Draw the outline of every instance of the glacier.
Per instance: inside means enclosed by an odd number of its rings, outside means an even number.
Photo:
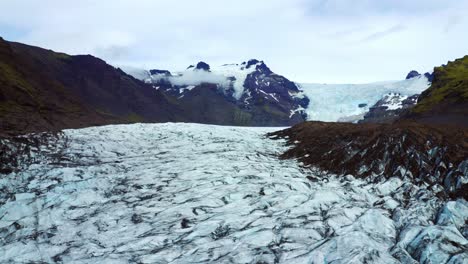
[[[114,125],[65,131],[60,143],[63,147],[35,153],[35,163],[23,165],[22,170],[3,175],[0,181],[0,263],[467,263],[468,255],[468,204],[466,200],[445,201],[436,196],[429,186],[412,184],[395,177],[377,182],[354,178],[352,175],[340,176],[306,168],[295,160],[281,160],[277,157],[288,148],[284,140],[272,140],[264,135],[279,128],[256,128],[177,123],[153,124]]]
[[[377,101],[383,98],[385,94],[395,93],[404,96],[409,96],[419,94],[430,86],[430,83],[425,76],[420,76],[414,78],[398,81],[389,81],[365,84],[322,84],[304,83],[298,84],[310,101],[309,105],[306,111],[309,120],[324,121],[330,122],[345,121],[356,121],[361,119]]]

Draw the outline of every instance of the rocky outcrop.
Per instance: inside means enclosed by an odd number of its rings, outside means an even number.
[[[384,97],[371,107],[370,107],[368,112],[365,114],[363,119],[358,122],[360,123],[390,123],[398,119],[406,110],[415,106],[417,102],[419,95],[406,96],[396,93],[391,93],[384,95]]]
[[[434,78],[434,74],[432,73],[427,72],[423,75],[428,79],[428,81],[432,83]]]
[[[265,101],[271,104],[275,104],[284,112],[289,113],[291,118],[297,118],[298,121],[302,119],[304,121],[306,118],[306,114],[304,110],[309,105],[309,99],[303,95],[295,83],[280,75],[274,73],[266,66],[264,62],[260,62],[256,60],[252,60],[248,62],[246,67],[252,67],[253,63],[256,62],[255,71],[247,75],[244,84],[245,90],[240,100],[243,102],[253,102],[254,105]]]
[[[167,70],[152,69],[148,71],[151,73],[149,74],[154,75],[170,76],[172,76],[171,72]]]
[[[199,70],[210,71],[210,66],[206,63],[202,61],[201,61],[196,65],[195,69]]]
[[[427,78],[429,82],[432,82],[433,78],[433,73],[425,72],[427,73],[421,74],[417,71],[413,70],[409,72],[406,77],[407,80],[410,79],[418,77],[423,76]]]
[[[413,70],[411,71],[407,74],[406,79],[409,79],[421,76],[421,74],[417,71]]]

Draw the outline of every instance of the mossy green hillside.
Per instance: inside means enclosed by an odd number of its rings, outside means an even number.
[[[28,95],[33,96],[35,90],[28,80],[19,72],[12,66],[5,62],[0,61],[0,83],[3,83],[4,86],[10,86],[15,87],[27,93]]]
[[[437,67],[434,70],[434,80],[430,88],[421,95],[420,100],[413,110],[414,113],[422,113],[430,110],[442,102],[451,103],[464,102],[468,101],[468,56],[466,56],[449,63],[445,66]]]

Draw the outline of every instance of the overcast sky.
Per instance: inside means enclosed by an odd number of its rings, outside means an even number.
[[[356,83],[402,79],[409,70],[428,71],[435,66],[468,54],[468,0],[234,0],[78,0],[0,0],[0,35],[8,40],[22,42],[73,54],[91,54],[102,58],[111,64],[174,70],[180,70],[201,60],[213,65],[228,63],[238,63],[253,58],[264,60],[272,70],[294,81],[305,82]]]

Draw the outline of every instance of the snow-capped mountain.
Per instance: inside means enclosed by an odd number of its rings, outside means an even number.
[[[388,121],[416,103],[416,100],[405,100],[409,97],[416,99],[418,95],[429,87],[433,78],[432,73],[421,74],[416,71],[410,71],[405,80],[380,82],[365,84],[310,84],[304,83],[296,84],[283,77],[272,72],[263,61],[250,60],[239,64],[227,64],[215,67],[211,66],[204,62],[189,66],[186,70],[172,74],[165,70],[150,70],[150,77],[144,78],[145,82],[153,84],[156,89],[160,89],[180,99],[184,97],[193,89],[203,83],[215,83],[225,96],[237,104],[247,108],[255,101],[265,100],[271,103],[281,105],[283,109],[289,109],[291,117],[297,113],[307,120],[351,122],[357,122],[361,120],[376,122]],[[398,105],[405,106],[397,109],[391,109]]]
[[[263,61],[253,59],[239,64],[226,64],[219,66],[213,67],[204,62],[197,63],[196,66],[191,65],[184,71],[178,72],[173,75],[168,71],[158,70],[150,70],[151,76],[144,80],[170,92],[178,95],[182,97],[194,87],[203,83],[212,83],[217,84],[222,91],[229,97],[246,106],[247,106],[260,97],[268,101],[275,102],[286,101],[292,104],[295,104],[296,108],[291,110],[299,112],[306,107],[308,102],[304,95],[295,84],[286,78],[271,71]]]
[[[262,61],[253,59],[239,64],[226,64],[219,66],[212,66],[204,62],[200,62],[195,65],[190,65],[186,70],[172,73],[166,70],[149,69],[150,77],[142,79],[147,83],[151,84],[156,89],[176,98],[182,103],[191,103],[195,100],[203,99],[209,101],[214,98],[206,98],[208,94],[200,95],[202,89],[207,89],[207,84],[216,85],[210,87],[215,89],[217,93],[210,94],[215,97],[222,96],[226,102],[230,102],[243,111],[262,124],[268,125],[268,118],[274,119],[278,117],[281,121],[270,123],[271,126],[280,123],[286,125],[300,122],[306,119],[305,111],[310,101],[295,83],[282,76],[275,73]]]
[[[299,86],[310,100],[309,106],[306,110],[308,120],[326,121],[333,122],[339,121],[348,122],[356,122],[364,118],[364,117],[378,101],[382,99],[389,94],[397,94],[402,97],[398,97],[403,100],[407,97],[413,96],[419,94],[428,88],[431,84],[426,76],[419,75],[405,80],[397,81],[392,81],[364,84],[300,84]]]
[[[414,105],[417,100],[406,100],[410,97],[416,99],[418,95],[429,87],[433,78],[433,73],[420,74],[416,71],[410,71],[405,80],[381,82],[365,84],[326,84],[294,83],[286,78],[272,72],[263,61],[253,59],[239,64],[226,64],[214,67],[204,62],[200,62],[195,65],[191,65],[184,71],[172,73],[166,70],[150,70],[148,76],[141,70],[139,75],[144,81],[153,85],[155,89],[161,90],[180,99],[190,100],[191,90],[204,83],[216,84],[219,91],[225,96],[226,100],[234,102],[245,109],[267,102],[273,105],[280,106],[283,112],[287,111],[290,117],[297,120],[294,116],[299,116],[306,120],[313,120],[335,122],[357,122],[366,118],[366,122],[377,122],[388,121],[397,116],[405,109]],[[401,108],[391,109],[401,104]]]

